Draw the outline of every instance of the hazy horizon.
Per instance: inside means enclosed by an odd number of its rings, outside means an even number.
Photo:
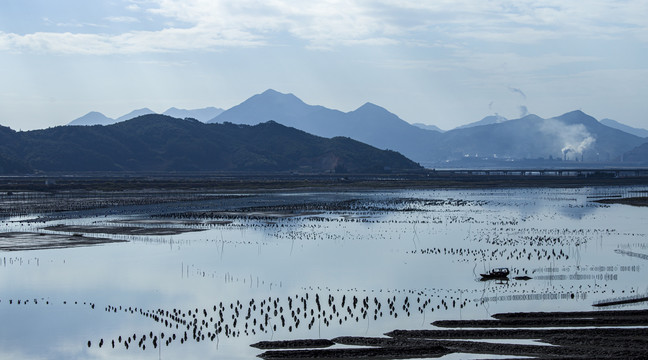
[[[533,3],[464,1],[455,2],[365,1],[303,3],[292,1],[263,2],[241,1],[118,0],[106,2],[68,1],[63,4],[38,0],[8,1],[0,5],[0,65],[3,81],[0,87],[0,124],[20,131],[63,125],[93,110],[114,118],[145,106],[158,113],[172,107],[192,110],[211,106],[227,109],[268,88],[296,95],[305,102],[349,112],[368,102],[380,105],[409,123],[421,123],[451,129],[496,113],[512,120],[530,112],[545,119],[578,109],[598,119],[610,118],[634,127],[644,127],[648,105],[643,99],[648,98],[647,14],[648,4],[642,1],[570,2],[537,1]]]
[[[92,110],[75,118],[70,120],[63,124],[54,125],[54,126],[77,125],[82,124],[70,124],[93,113],[99,113],[116,122],[126,121],[139,116],[137,113],[144,110],[149,110],[156,114],[177,117],[171,114],[165,114],[166,112],[175,110],[178,111],[199,111],[211,108],[220,110],[223,112],[232,108],[224,108],[217,106],[207,106],[202,108],[190,109],[186,109],[172,106],[161,111],[145,107],[131,110],[124,114],[108,115],[101,111],[97,110]],[[430,127],[435,126],[443,132],[466,127],[472,126],[487,118],[495,115],[507,121],[519,119],[531,115],[539,116],[536,113],[527,113],[522,116],[511,118],[502,117],[500,114],[486,115],[482,118],[476,119],[462,123],[452,128],[445,129],[437,126],[434,124],[414,123],[405,119],[400,118],[411,125],[419,127],[421,125]],[[37,130],[41,130],[46,128],[20,129],[13,128],[13,130],[26,131]],[[602,119],[594,118],[598,121],[607,120],[611,120],[623,125],[628,124],[608,118]],[[551,119],[565,114],[554,114],[546,117],[545,119]],[[232,107],[236,107],[250,98],[258,94],[254,94]],[[641,130],[642,129],[646,130],[646,126],[640,125],[632,128]],[[300,97],[292,93],[280,93],[283,95],[293,95],[298,98]],[[356,108],[345,112],[353,112],[364,105],[360,105]],[[214,118],[198,120],[205,122]],[[319,104],[308,104],[306,105],[317,106],[322,106]],[[277,91],[273,89],[266,89],[266,91]],[[332,110],[342,111],[338,109],[329,108]],[[575,109],[567,112],[580,111]],[[0,126],[7,126],[1,123]],[[106,126],[111,124],[102,124]],[[380,106],[379,103],[374,105]],[[53,126],[46,126],[48,128]]]

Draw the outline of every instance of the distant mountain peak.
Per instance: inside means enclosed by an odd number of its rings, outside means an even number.
[[[477,126],[481,126],[486,125],[495,124],[503,122],[508,121],[508,119],[498,114],[494,114],[496,115],[490,115],[485,117],[478,121],[463,125],[456,128],[454,129],[463,129]]]
[[[172,107],[161,113],[164,115],[168,115],[177,118],[184,119],[189,118],[193,118],[199,121],[203,122],[207,122],[212,119],[221,114],[224,110],[219,108],[213,107],[207,107],[199,109],[183,109]]]
[[[535,114],[529,114],[521,118],[520,119],[520,120],[529,121],[534,121],[543,120],[541,117]]]
[[[130,112],[129,114],[132,113],[144,113],[151,114],[155,113],[154,111],[146,107],[138,109],[136,109]]]
[[[67,124],[69,126],[80,126],[103,125],[107,125],[113,122],[114,120],[105,116],[106,115],[96,111],[92,111],[74,120]]]
[[[576,110],[570,111],[562,115],[563,116],[590,116],[582,111],[583,110],[578,109]]]
[[[300,101],[302,100],[300,99],[292,93],[284,93],[277,91],[273,89],[268,89],[257,95],[259,95],[263,97],[278,98],[289,98],[296,99]]]
[[[360,105],[359,109],[362,108],[378,108],[383,109],[382,107],[370,102],[365,102],[361,107]]]
[[[155,112],[150,109],[145,107],[146,108],[137,109],[130,112],[116,119],[115,118],[115,122],[120,122],[124,121],[129,120],[142,115],[155,114]]]
[[[581,110],[573,110],[556,117],[557,118],[594,118]]]
[[[360,112],[358,113],[365,112],[382,113],[386,113],[393,114],[386,109],[380,106],[370,102],[366,102],[361,106],[354,111],[355,112]]]
[[[270,88],[261,93],[261,95],[293,95],[291,94],[285,94]]]
[[[580,110],[574,110],[561,115],[554,118],[569,124],[574,123],[579,123],[593,125],[598,125],[599,123],[595,118],[587,114]]]
[[[277,91],[273,89],[268,89],[260,94],[258,94],[253,96],[244,102],[251,101],[260,101],[276,103],[288,105],[288,106],[296,104],[301,105],[306,105],[303,101],[293,94],[291,93],[282,93]]]

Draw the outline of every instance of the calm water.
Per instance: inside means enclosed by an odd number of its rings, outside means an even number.
[[[597,301],[648,294],[648,209],[621,205],[600,205],[590,201],[605,196],[645,194],[648,188],[586,188],[582,189],[519,189],[375,192],[339,194],[281,194],[247,198],[254,203],[355,199],[338,210],[311,211],[280,217],[240,217],[227,224],[204,223],[218,218],[199,219],[198,224],[186,225],[203,231],[171,236],[113,236],[130,242],[90,247],[0,253],[0,358],[25,359],[151,358],[184,359],[212,357],[251,359],[261,352],[248,346],[256,341],[301,338],[331,338],[344,335],[377,336],[394,329],[427,329],[433,320],[485,318],[497,312],[590,310]],[[134,225],[147,214],[90,217],[39,224],[3,220],[0,231],[38,231],[43,226],[58,223],[85,225]],[[514,276],[528,275],[531,281],[513,280],[503,283],[479,281],[479,273],[502,265],[510,268]],[[227,207],[218,201],[201,205],[202,209]],[[627,308],[646,308],[646,303]]]

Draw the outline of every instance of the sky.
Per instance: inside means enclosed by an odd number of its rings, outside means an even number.
[[[368,101],[381,106],[411,123],[425,123],[449,129],[496,114],[512,119],[531,113],[547,118],[578,109],[598,119],[610,118],[635,127],[648,127],[648,1],[570,0],[495,1],[483,0],[391,0],[373,1],[351,0],[306,1],[288,0],[1,0],[0,5],[0,124],[21,131],[63,125],[93,110],[114,118],[145,106],[159,113],[171,107],[191,109],[213,106],[227,109],[269,88],[285,93],[292,93],[307,103],[350,112]]]

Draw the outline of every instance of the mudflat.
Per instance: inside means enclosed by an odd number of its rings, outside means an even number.
[[[60,224],[43,228],[46,230],[59,232],[78,233],[106,234],[115,235],[131,235],[154,236],[159,236],[176,235],[184,233],[200,231],[204,231],[204,229],[184,228],[162,227],[121,226],[81,226],[65,225]]]
[[[35,232],[6,232],[0,234],[0,251],[17,251],[68,248],[97,245],[120,242],[125,242],[125,240],[107,238],[89,237],[79,234],[68,235],[64,234],[55,234]]]
[[[648,310],[534,313],[532,312],[495,314],[492,320],[473,320],[439,321],[432,323],[439,328],[431,330],[395,330],[384,335],[388,337],[341,337],[325,340],[266,341],[250,345],[267,351],[258,356],[264,359],[295,359],[306,358],[325,359],[336,358],[357,359],[370,357],[375,358],[421,358],[438,357],[452,353],[467,353],[484,355],[525,356],[543,359],[645,359],[648,349]],[[344,348],[319,348],[327,344],[349,346]],[[519,340],[528,340],[522,345]]]

